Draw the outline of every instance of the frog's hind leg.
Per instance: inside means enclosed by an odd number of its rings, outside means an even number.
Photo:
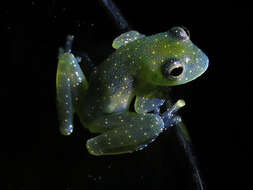
[[[159,115],[151,114],[139,114],[133,113],[127,112],[129,113],[115,114],[109,115],[98,118],[93,122],[88,124],[88,128],[92,129],[91,132],[98,132],[103,133],[93,138],[88,140],[86,146],[89,152],[93,155],[104,155],[119,154],[131,152],[142,149],[155,139],[164,129],[164,123]]]
[[[73,38],[73,36],[68,36],[66,42],[65,49],[60,48],[58,60],[58,65],[57,69],[56,82],[57,106],[58,116],[60,127],[60,132],[64,135],[68,135],[72,133],[73,129],[73,116],[74,112],[78,111],[78,107],[79,103],[81,97],[84,97],[87,91],[88,87],[88,83],[85,76],[82,71],[78,63],[78,59],[71,53],[71,49]]]

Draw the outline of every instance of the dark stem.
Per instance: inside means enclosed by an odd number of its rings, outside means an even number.
[[[183,128],[185,128],[184,124],[181,122],[180,122],[175,125],[175,128],[178,140],[182,147],[183,147],[185,155],[186,155],[189,162],[192,170],[193,172],[194,182],[196,183],[197,189],[198,190],[204,190],[204,184],[201,178],[199,170],[197,165],[196,158],[192,150],[191,144],[185,135],[183,131]]]
[[[175,128],[179,142],[182,146],[184,150],[186,156],[191,166],[192,172],[193,170],[194,179],[193,179],[196,184],[197,188],[197,190],[204,190],[203,183],[199,173],[199,170],[197,166],[195,157],[191,147],[191,145],[187,138],[182,131],[183,123],[180,123],[176,124]],[[114,22],[116,27],[122,32],[125,32],[131,30],[131,28],[128,23],[122,15],[119,10],[114,3],[110,0],[98,0],[103,6],[111,17]]]
[[[104,7],[107,13],[108,13],[115,24],[115,25],[121,32],[125,32],[131,30],[131,27],[130,27],[128,22],[125,19],[120,11],[114,3],[110,0],[98,0],[100,4]]]

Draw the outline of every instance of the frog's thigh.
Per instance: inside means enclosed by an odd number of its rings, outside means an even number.
[[[152,111],[156,111],[160,106],[164,104],[165,100],[160,99],[156,98],[149,98],[137,96],[136,99],[134,107],[135,107],[135,111],[138,113],[146,113]]]
[[[123,153],[132,152],[136,150],[140,149],[144,147],[149,143],[153,141],[163,130],[164,124],[160,116],[153,114],[145,114],[127,113],[119,114],[110,116],[106,116],[107,120],[106,120],[104,125],[108,125],[110,121],[114,125],[111,125],[111,129],[105,132],[98,136],[88,140],[86,145],[89,152],[94,155],[122,154]]]

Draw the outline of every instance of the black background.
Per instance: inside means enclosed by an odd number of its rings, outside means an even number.
[[[37,0],[23,4],[18,4],[12,0],[2,4],[1,12],[3,17],[3,46],[1,68],[1,93],[3,116],[3,122],[1,128],[1,183],[2,189],[125,189],[133,188],[160,189],[192,189],[191,182],[185,169],[183,158],[179,157],[177,146],[174,142],[172,134],[167,131],[156,141],[142,151],[126,155],[102,157],[94,157],[88,154],[84,144],[90,134],[80,126],[78,118],[75,122],[76,126],[73,136],[67,137],[61,136],[58,131],[55,101],[55,76],[56,72],[58,47],[63,45],[67,34],[75,35],[74,49],[81,49],[87,52],[94,62],[100,62],[112,51],[111,42],[120,33],[115,26],[103,8],[95,1],[41,1]],[[209,1],[196,2],[156,1],[114,1],[133,28],[147,35],[165,31],[174,26],[185,26],[191,33],[191,40],[209,56],[210,66],[205,74],[193,82],[175,88],[175,99],[182,98],[186,100],[187,105],[181,112],[190,133],[202,175],[207,189],[218,189],[231,187],[246,188],[250,183],[250,162],[252,150],[251,144],[251,109],[252,103],[250,91],[252,87],[251,80],[251,51],[252,37],[249,5],[242,3],[224,3]]]

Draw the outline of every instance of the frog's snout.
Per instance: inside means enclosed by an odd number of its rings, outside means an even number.
[[[196,78],[197,77],[203,74],[207,69],[209,65],[209,59],[205,53],[201,50],[195,46],[196,49],[194,49],[195,55],[194,59],[193,59],[195,63],[196,73],[197,71],[196,76],[197,74]]]
[[[207,69],[209,65],[209,60],[206,54],[205,53],[198,49],[199,50],[195,51],[195,55],[192,59],[192,64],[186,64],[186,71],[182,79],[181,80],[182,83],[180,84],[185,83],[191,81],[197,78],[203,74]]]
[[[202,69],[203,73],[202,71],[203,74],[207,69],[209,65],[209,57],[208,59],[207,55],[204,55],[206,54],[202,52],[201,54],[202,54],[200,57],[199,64]]]

